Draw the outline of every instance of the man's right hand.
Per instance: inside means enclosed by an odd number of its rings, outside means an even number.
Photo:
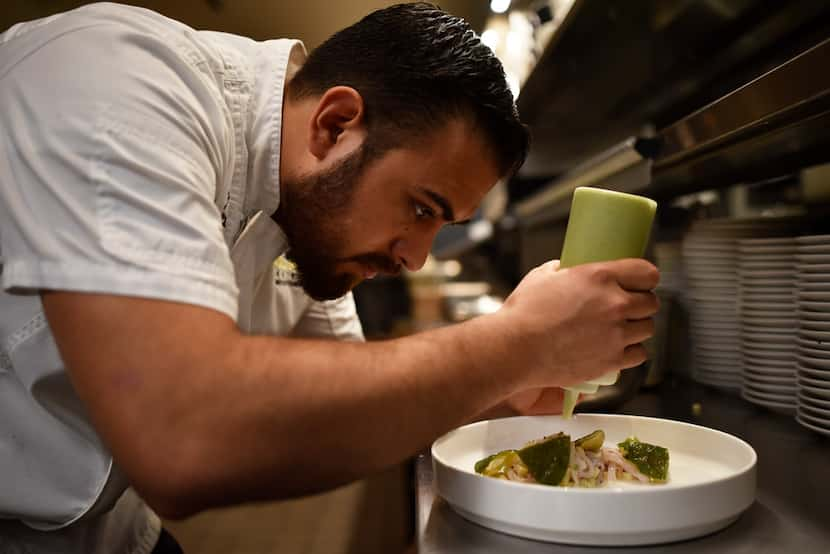
[[[642,342],[653,335],[654,325],[652,318],[658,308],[658,299],[652,291],[660,280],[656,266],[642,259],[625,259],[616,261],[596,263],[560,269],[557,261],[549,262],[532,270],[509,297],[500,311],[490,316],[492,324],[508,338],[498,342],[496,356],[505,360],[495,365],[508,368],[523,381],[517,384],[522,390],[534,387],[567,386],[601,376],[605,373],[639,365],[648,358]]]

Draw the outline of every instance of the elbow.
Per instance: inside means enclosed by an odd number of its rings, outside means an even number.
[[[155,449],[156,453],[133,456],[130,462],[122,466],[129,479],[132,486],[145,502],[156,514],[165,519],[174,520],[185,519],[213,506],[207,493],[211,488],[207,475],[198,468],[205,465],[192,462],[190,458],[182,453],[181,448]],[[166,453],[160,456],[159,451]]]

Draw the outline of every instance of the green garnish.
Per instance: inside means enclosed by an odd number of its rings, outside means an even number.
[[[549,485],[559,485],[563,480],[569,466],[571,444],[570,437],[562,432],[533,443],[519,450],[518,455],[528,468],[531,475],[539,483]]]
[[[641,442],[635,437],[630,437],[624,441],[618,444],[618,446],[623,457],[632,462],[640,472],[647,476],[653,482],[665,482],[668,477],[669,453],[666,448],[646,443]]]
[[[601,430],[595,430],[595,431],[574,441],[575,447],[580,447],[587,451],[599,451],[603,446],[605,439],[605,433]]]

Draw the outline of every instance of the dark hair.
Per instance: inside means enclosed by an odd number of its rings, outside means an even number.
[[[341,85],[355,88],[363,96],[368,133],[375,154],[422,139],[454,117],[471,117],[476,129],[483,132],[503,176],[511,176],[525,160],[530,139],[527,129],[521,122],[501,64],[490,49],[463,19],[450,15],[432,4],[407,2],[373,12],[354,24],[336,33],[314,50],[288,85],[289,97],[296,99],[322,94],[331,87]]]

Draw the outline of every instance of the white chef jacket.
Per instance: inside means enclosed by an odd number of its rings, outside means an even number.
[[[281,120],[284,83],[306,56],[301,42],[287,40],[256,41],[220,33],[198,31],[145,9],[103,2],[13,27],[0,36],[0,406],[0,553],[147,553],[153,548],[160,530],[159,520],[130,488],[95,431],[69,380],[42,309],[38,290],[47,289],[116,294],[189,303],[224,312],[248,333],[335,337],[350,340],[363,340],[351,294],[332,302],[316,302],[283,279],[273,261],[287,249],[286,237],[270,217],[278,207]]]

